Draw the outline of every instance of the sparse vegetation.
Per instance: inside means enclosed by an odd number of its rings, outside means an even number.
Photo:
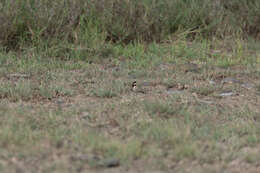
[[[0,172],[9,172],[147,172],[157,170],[163,172],[248,172],[253,173],[259,171],[260,117],[260,44],[259,40],[260,0],[255,0],[184,0],[143,0],[139,1],[103,0],[98,1],[88,0],[76,0],[72,1],[58,0],[49,1],[43,0],[34,1],[2,0],[0,4],[0,148]],[[130,87],[133,81],[146,92],[133,92]]]

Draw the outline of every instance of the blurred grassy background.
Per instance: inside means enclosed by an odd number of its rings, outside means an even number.
[[[135,0],[100,0],[96,1],[92,0],[75,0],[71,1],[63,0],[28,0],[24,1],[16,0],[0,0],[0,46],[7,51],[11,50],[20,51],[32,49],[42,53],[46,56],[68,58],[86,55],[100,54],[105,57],[111,53],[111,43],[123,45],[135,42],[163,42],[175,39],[183,33],[189,39],[196,39],[198,35],[204,38],[224,38],[231,37],[254,38],[259,39],[260,29],[260,0],[254,0],[190,0],[143,0],[139,1]]]

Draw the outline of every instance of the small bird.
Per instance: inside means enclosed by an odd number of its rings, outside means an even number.
[[[135,80],[132,84],[132,91],[136,93],[141,93],[145,94],[146,92],[144,89],[140,88],[140,85],[138,88],[137,83]]]
[[[134,91],[134,93],[137,89],[137,82],[135,80],[132,84],[132,91]]]

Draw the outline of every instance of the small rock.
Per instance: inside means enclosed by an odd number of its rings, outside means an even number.
[[[218,96],[226,97],[224,96],[231,96],[235,94],[232,92],[224,92],[226,93],[222,93]]]
[[[169,94],[179,94],[184,91],[169,89],[171,90],[167,90],[166,93]]]
[[[254,88],[254,85],[249,83],[244,83],[241,85],[243,88],[250,89]]]
[[[30,76],[26,74],[21,74],[15,73],[17,74],[9,74],[8,77],[13,78],[11,77],[20,78],[29,78]]]
[[[98,165],[97,166],[110,168],[119,166],[120,165],[120,161],[118,159],[114,158],[110,158],[102,160],[98,163]]]
[[[58,99],[56,102],[57,105],[60,105],[65,104],[65,101],[62,99]]]
[[[90,162],[91,161],[99,161],[100,159],[100,158],[94,155],[88,154],[79,154],[81,155],[71,156],[71,160],[73,161],[77,161],[78,160]]]
[[[217,83],[212,80],[211,81],[210,79],[209,84],[214,85]]]
[[[222,83],[231,83],[229,84],[236,83],[240,83],[242,82],[238,80],[230,77],[226,77],[228,78],[224,78],[221,82]]]

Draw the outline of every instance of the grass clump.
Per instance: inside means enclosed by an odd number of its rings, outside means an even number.
[[[33,90],[32,85],[30,81],[26,81],[20,80],[22,81],[18,81],[14,86],[13,84],[9,82],[2,85],[1,84],[0,91],[0,97],[3,98],[8,98],[14,101],[21,100],[28,100],[32,98],[32,94]]]
[[[176,104],[171,104],[167,102],[156,102],[146,101],[145,103],[144,101],[145,110],[146,110],[153,116],[159,115],[161,117],[168,118],[172,116],[177,116],[181,114],[183,110],[184,107],[182,105]]]
[[[97,97],[107,98],[111,98],[117,96],[117,94],[113,91],[109,89],[99,88],[101,89],[93,90],[93,95]]]

